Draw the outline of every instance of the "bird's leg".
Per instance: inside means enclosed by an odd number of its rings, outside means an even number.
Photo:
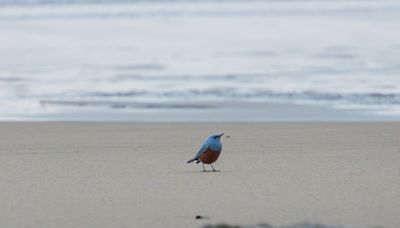
[[[205,163],[202,163],[203,167],[203,172],[207,172],[206,171],[204,164]]]
[[[211,165],[213,171],[215,172],[216,171],[212,165],[210,162],[210,166]]]

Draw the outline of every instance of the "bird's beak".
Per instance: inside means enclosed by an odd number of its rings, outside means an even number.
[[[220,137],[221,137],[225,134],[223,133],[219,135],[217,136]]]

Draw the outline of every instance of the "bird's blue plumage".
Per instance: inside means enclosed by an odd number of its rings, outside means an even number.
[[[209,148],[214,151],[221,151],[222,149],[222,145],[220,139],[222,135],[222,134],[218,135],[212,135],[209,137],[207,139],[202,145],[200,149],[194,158],[195,160],[199,159],[202,154]]]

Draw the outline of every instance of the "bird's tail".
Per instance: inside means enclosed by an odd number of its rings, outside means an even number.
[[[187,163],[190,163],[196,160],[194,157],[192,160],[191,158],[188,162],[187,160]]]

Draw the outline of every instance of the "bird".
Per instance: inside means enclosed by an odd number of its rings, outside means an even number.
[[[212,164],[213,163],[217,160],[222,150],[222,144],[220,140],[224,133],[220,133],[222,134],[215,134],[208,137],[202,145],[198,152],[197,153],[194,158],[190,159],[187,163],[192,163],[190,162],[196,161],[196,163],[202,162],[203,166],[203,172],[207,172],[206,171],[204,164],[208,164],[212,166],[212,171],[216,171]]]

